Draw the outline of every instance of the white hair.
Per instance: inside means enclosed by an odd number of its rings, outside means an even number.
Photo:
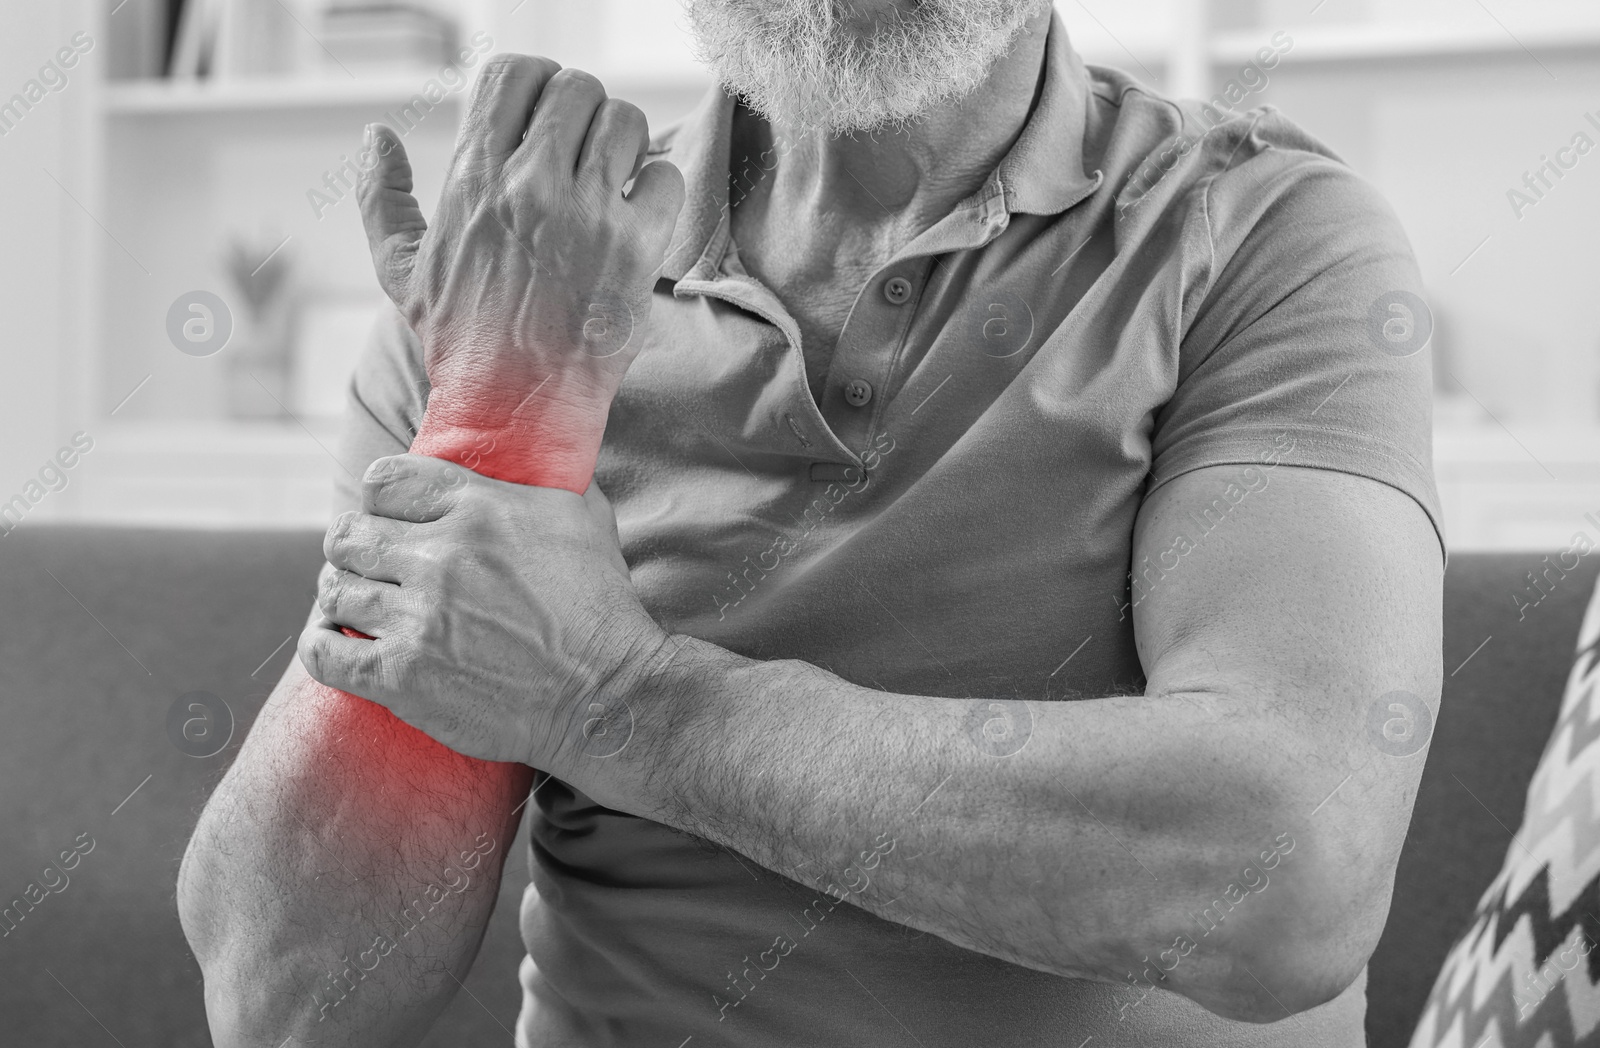
[[[726,89],[741,96],[754,112],[799,134],[822,133],[833,135],[902,127],[942,105],[957,101],[980,86],[998,60],[1010,51],[1023,28],[1051,0],[915,0],[915,9],[863,29],[850,0],[683,0],[698,55]]]

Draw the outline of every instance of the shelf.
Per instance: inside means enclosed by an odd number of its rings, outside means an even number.
[[[1600,485],[1600,425],[1548,425],[1514,420],[1507,428],[1488,418],[1469,421],[1436,418],[1434,433],[1434,462],[1440,483],[1473,484]],[[1441,416],[1447,412],[1436,402],[1436,410]]]
[[[1087,63],[1120,68],[1138,73],[1138,64],[1149,66],[1152,71],[1166,64],[1171,48],[1170,34],[1157,30],[1143,30],[1112,35],[1102,26],[1092,22],[1085,22],[1075,27],[1071,35],[1072,44]]]
[[[106,95],[106,109],[113,114],[187,115],[209,112],[223,112],[349,108],[392,105],[419,93],[429,76],[421,74],[411,77],[390,77],[359,80],[324,78],[286,78],[211,82],[191,81],[126,81],[109,83]],[[439,104],[454,104],[465,92],[460,90],[447,94]]]
[[[431,77],[429,71],[352,80],[329,76],[221,81],[120,81],[107,85],[106,110],[114,116],[193,115],[211,113],[282,112],[391,106],[413,97]],[[1600,25],[1580,29],[1555,28],[1509,33],[1496,25],[1466,27],[1444,24],[1401,24],[1365,23],[1290,29],[1295,47],[1282,58],[1288,64],[1316,63],[1327,64],[1478,57],[1600,50]],[[712,78],[697,66],[671,69],[598,71],[611,93],[623,97],[664,92],[688,92],[708,89]],[[1141,63],[1153,69],[1166,65],[1169,43],[1155,32],[1122,37],[1128,48],[1089,29],[1082,33],[1084,56],[1094,63],[1126,66]],[[1247,64],[1271,36],[1263,29],[1227,31],[1213,38],[1209,60],[1219,68]],[[439,104],[453,106],[466,96],[465,88],[447,93]]]
[[[335,447],[340,430],[340,420],[320,417],[308,417],[301,419],[263,420],[119,421],[102,423],[96,431],[96,437],[120,453],[162,456],[274,457],[304,453],[308,456],[319,449]]]
[[[1586,27],[1561,27],[1516,31],[1515,37],[1497,25],[1467,26],[1433,23],[1367,23],[1289,27],[1294,46],[1281,57],[1284,65],[1317,64],[1389,63],[1430,59],[1461,59],[1600,51],[1600,24]],[[1171,58],[1171,40],[1159,31],[1109,37],[1091,22],[1074,34],[1074,42],[1087,62],[1137,71],[1140,64],[1153,71],[1163,68]],[[1224,31],[1213,36],[1208,57],[1218,75],[1254,61],[1257,52],[1269,43],[1275,31],[1265,27]]]
[[[417,95],[432,76],[425,70],[408,76],[388,76],[356,80],[328,77],[278,78],[211,82],[154,80],[111,82],[106,88],[106,111],[113,115],[142,116],[188,116],[207,113],[284,112],[393,106]],[[603,78],[610,93],[623,97],[652,92],[703,90],[711,84],[709,76],[697,70],[670,70],[657,73],[620,72]],[[454,106],[467,96],[465,85],[446,94],[439,104]]]
[[[1512,32],[1493,24],[1469,27],[1434,23],[1359,23],[1355,24],[1296,28],[1289,30],[1295,46],[1282,57],[1285,64],[1401,61],[1415,59],[1472,57],[1600,50],[1600,24],[1582,28],[1560,27]],[[1248,64],[1271,35],[1263,29],[1224,32],[1215,36],[1210,50],[1213,64],[1222,66]]]
[[[84,458],[79,475],[58,511],[64,519],[171,527],[249,528],[325,528],[333,506],[333,481],[342,467],[337,460],[339,423],[329,419],[305,419],[305,428],[295,422],[246,422],[222,420],[186,422],[104,422],[94,429],[95,451]]]

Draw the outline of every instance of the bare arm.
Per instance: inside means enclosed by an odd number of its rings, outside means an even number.
[[[414,1045],[449,1001],[477,950],[497,894],[501,865],[534,773],[526,764],[466,758],[400,721],[382,707],[309,679],[297,658],[275,691],[237,759],[204,811],[180,871],[179,915],[202,968],[213,1038],[220,1047],[298,1044]],[[681,178],[666,165],[641,166],[648,141],[643,114],[609,98],[593,78],[524,56],[500,56],[487,63],[473,95],[434,224],[422,220],[403,148],[387,128],[368,141],[376,170],[361,186],[362,211],[380,281],[421,341],[432,390],[412,452],[453,462],[502,481],[582,492],[588,487],[612,395],[635,352],[596,316],[642,324],[648,314],[651,270],[657,268],[682,199]],[[427,492],[404,509],[423,518],[437,492]],[[381,635],[346,631],[350,643],[369,649]],[[366,568],[381,579],[387,566],[375,559]]]
[[[280,1043],[293,1033],[306,1043],[395,1045],[415,1043],[450,1000],[478,949],[495,902],[507,845],[514,834],[533,771],[520,764],[475,762],[425,738],[380,708],[310,680],[296,658],[290,665],[200,819],[179,877],[180,916],[206,978],[208,1012],[217,1045]]]
[[[798,661],[756,662],[694,638],[667,635],[646,615],[588,498],[473,478],[444,463],[398,457],[332,546],[321,598],[362,626],[408,637],[404,649],[365,648],[325,631],[301,646],[310,673],[373,698],[457,749],[487,758],[525,757],[602,804],[712,839],[826,895],[1018,965],[1129,987],[1118,1003],[1126,1013],[1154,987],[1174,991],[1227,1018],[1268,1023],[1333,999],[1358,977],[1380,934],[1441,688],[1441,556],[1424,510],[1395,488],[1344,473],[1280,465],[1200,543],[1186,550],[1174,538],[1238,476],[1234,468],[1197,469],[1156,490],[1142,507],[1134,537],[1136,643],[1147,675],[1146,694],[1069,702],[1031,702],[884,694]],[[430,523],[398,531],[393,516],[419,486],[454,474],[464,480]],[[626,745],[592,747],[559,727],[576,699],[620,731]],[[379,553],[399,564],[400,587],[377,586],[357,569]],[[480,607],[519,625],[513,638],[467,629]],[[539,683],[521,687],[502,668],[519,663]],[[778,941],[756,961],[769,971],[784,951]],[[624,668],[601,681],[582,668],[617,665]]]
[[[705,643],[674,636],[628,703],[644,720],[618,759],[574,762],[557,772],[600,802],[713,838],[771,868],[887,918],[1028,967],[1128,986],[1128,1009],[1152,986],[1177,992],[1228,1018],[1270,1022],[1332,999],[1357,977],[1381,933],[1425,750],[1381,737],[1405,734],[1402,690],[1436,712],[1441,683],[1441,561],[1433,530],[1415,502],[1383,484],[1338,473],[1283,467],[1132,609],[1149,687],[1144,695],[1075,702],[1006,702],[893,695],[853,685],[804,662],[754,662]],[[1134,564],[1169,549],[1188,509],[1206,506],[1237,470],[1202,469],[1153,494],[1138,520]]]

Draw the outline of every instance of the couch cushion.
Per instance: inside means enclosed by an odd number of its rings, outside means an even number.
[[[320,533],[216,533],[27,525],[0,540],[0,700],[6,713],[0,740],[0,906],[12,912],[0,925],[0,1043],[43,1048],[115,1043],[183,1048],[209,1047],[198,970],[177,921],[174,886],[178,864],[195,819],[284,667],[313,598],[321,545]],[[467,982],[426,1045],[508,1044],[520,1002],[515,970],[523,954],[516,925],[517,903],[527,880],[525,835],[511,850],[494,927]],[[206,691],[224,702],[235,722],[227,745],[210,756],[204,721],[193,722],[183,750],[168,731],[168,715],[180,695]],[[31,883],[37,904],[25,901]]]
[[[1580,622],[1594,582],[1600,558],[1588,557],[1522,618],[1512,597],[1528,589],[1527,572],[1543,566],[1540,553],[1468,554],[1452,553],[1445,581],[1444,693],[1407,839],[1399,862],[1388,923],[1369,965],[1367,1030],[1370,1048],[1402,1048],[1407,1045],[1449,948],[1472,917],[1476,902],[1494,878],[1522,812],[1526,788],[1555,721]]]
[[[72,878],[0,940],[0,1041],[47,1048],[109,1042],[100,1023],[126,1045],[207,1046],[198,972],[178,926],[173,893],[177,866],[195,819],[283,667],[311,600],[320,554],[319,533],[216,533],[28,526],[0,539],[0,698],[6,713],[0,745],[0,905],[22,895],[29,884],[61,884],[44,866],[88,834],[95,847],[63,874]],[[1444,955],[1497,870],[1535,763],[1550,730],[1594,568],[1586,566],[1519,623],[1511,601],[1538,555],[1457,556],[1446,578],[1446,695],[1401,863],[1388,927],[1369,968],[1368,1034],[1373,1048],[1405,1046]],[[520,840],[507,864],[499,910],[466,986],[424,1045],[507,1044],[521,998],[514,976],[523,953],[513,915],[528,873]],[[167,714],[180,695],[204,690],[226,701],[236,722],[228,746],[211,757],[181,753],[167,732]]]
[[[1520,829],[1504,852],[1500,873],[1482,895],[1475,912],[1440,971],[1412,1042],[1413,1047],[1542,1048],[1588,1042],[1600,1019],[1600,990],[1593,981],[1600,970],[1600,951],[1589,957],[1600,929],[1596,891],[1600,880],[1600,690],[1600,595],[1589,601],[1556,724],[1528,787]],[[1543,601],[1515,600],[1520,621],[1537,616]],[[1499,740],[1487,736],[1482,742],[1482,759],[1493,761]]]

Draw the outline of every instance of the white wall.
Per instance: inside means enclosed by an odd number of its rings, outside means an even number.
[[[93,195],[93,135],[86,122],[96,81],[95,68],[107,54],[102,41],[80,61],[64,88],[47,96],[0,140],[0,332],[0,502],[14,495],[74,429],[86,427],[86,413],[74,391],[94,288],[83,279],[89,235],[105,237],[70,196],[83,200]],[[80,30],[101,38],[89,0],[53,0],[48,4],[2,0],[0,16],[0,101],[21,90],[41,65]],[[72,495],[71,489],[42,501],[40,515],[64,510]]]

